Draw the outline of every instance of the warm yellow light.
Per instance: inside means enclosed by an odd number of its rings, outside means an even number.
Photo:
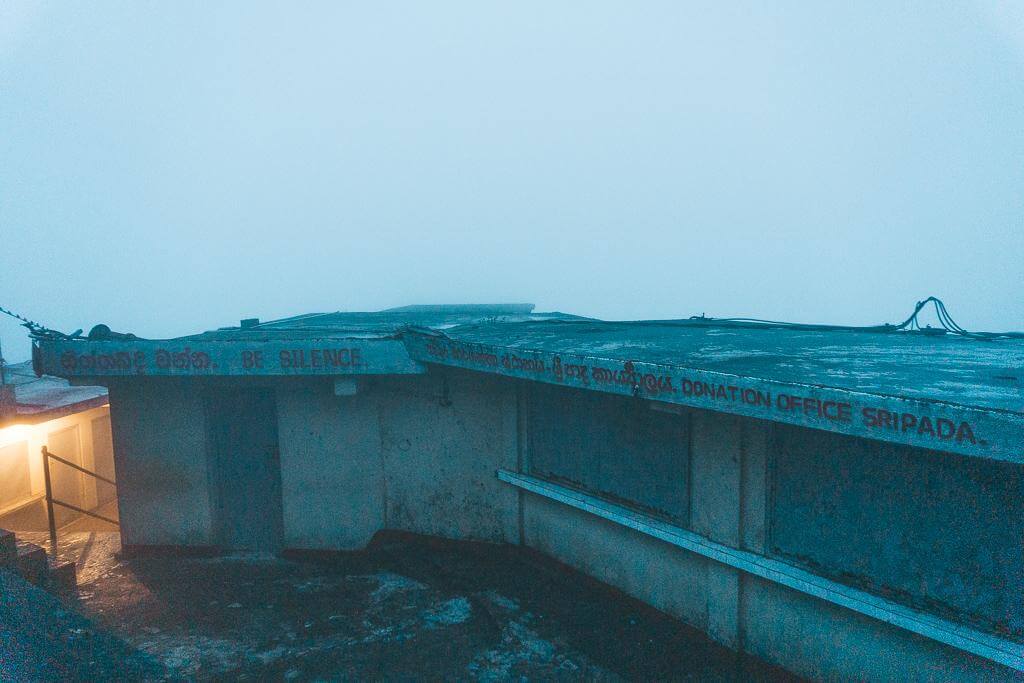
[[[34,426],[30,425],[23,425],[19,424],[9,426],[4,428],[0,428],[0,446],[4,446],[16,442],[25,440],[31,436]]]

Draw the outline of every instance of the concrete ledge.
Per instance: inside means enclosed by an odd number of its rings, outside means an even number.
[[[505,470],[497,470],[498,479],[529,492],[576,508],[761,578],[873,618],[958,649],[1020,671],[1024,671],[1024,645],[957,624],[830,580],[784,562],[714,542],[701,535],[579,491],[530,476]]]

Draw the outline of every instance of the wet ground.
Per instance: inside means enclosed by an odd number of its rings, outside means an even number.
[[[78,563],[79,587],[76,610],[151,659],[160,678],[173,679],[326,680],[645,680],[789,680],[786,675],[721,647],[676,620],[538,554],[515,547],[445,541],[403,534],[381,534],[366,551],[287,559],[254,555],[200,558],[170,557],[122,558],[116,533],[80,533],[63,535],[58,555]]]

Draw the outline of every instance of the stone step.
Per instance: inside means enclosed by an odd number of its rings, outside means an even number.
[[[76,565],[72,562],[62,562],[52,561],[43,547],[17,538],[13,532],[0,529],[0,569],[10,569],[32,584],[59,593],[69,593],[77,590]]]
[[[57,593],[75,593],[77,590],[77,578],[76,567],[75,562],[51,563],[45,587]]]
[[[41,586],[46,582],[49,572],[49,562],[46,551],[38,545],[18,540],[17,545],[16,571],[29,582]]]
[[[0,568],[11,568],[16,564],[17,554],[17,547],[16,538],[14,533],[0,528]]]

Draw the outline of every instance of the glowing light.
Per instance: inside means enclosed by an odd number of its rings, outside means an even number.
[[[28,439],[32,434],[35,428],[33,425],[24,425],[18,424],[0,428],[0,446],[6,445]]]

